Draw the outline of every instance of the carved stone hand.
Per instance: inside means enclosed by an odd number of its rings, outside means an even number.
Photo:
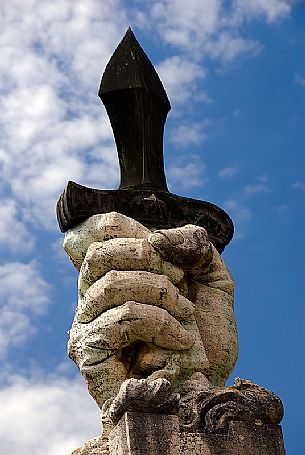
[[[174,390],[179,392],[184,381],[199,372],[205,374],[214,384],[223,385],[235,362],[237,355],[237,338],[233,308],[233,280],[217,251],[209,241],[204,228],[189,225],[179,228],[152,232],[134,220],[118,213],[113,212],[105,215],[95,215],[66,234],[64,247],[79,271],[79,299],[78,306],[70,333],[69,354],[79,367],[88,385],[89,391],[101,409],[106,401],[115,397],[122,383],[128,378],[145,379],[150,382],[157,378],[169,379]]]

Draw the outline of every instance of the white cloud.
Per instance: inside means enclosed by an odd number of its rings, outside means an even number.
[[[28,264],[18,263],[8,263],[0,266],[0,296],[1,308],[0,331],[0,355],[5,355],[11,348],[19,345],[26,341],[35,331],[34,322],[34,317],[43,314],[46,310],[49,300],[48,296],[49,290],[49,286],[43,279],[40,274],[37,264],[34,262]]]
[[[138,3],[135,12],[135,20],[138,26],[149,31],[154,29],[165,43],[170,45],[179,51],[185,52],[198,62],[203,60],[207,57],[228,62],[245,53],[252,55],[260,51],[261,47],[259,43],[244,36],[244,24],[248,22],[259,21],[271,23],[281,20],[290,14],[292,0],[234,0],[230,6],[220,0],[191,0],[186,4],[184,0],[164,0],[153,2],[142,2],[140,6]]]
[[[22,210],[18,210],[16,202],[11,199],[2,199],[0,207],[0,248],[5,248],[19,254],[27,252],[31,250],[34,243],[34,239],[27,230],[25,223],[18,219],[18,213]]]
[[[222,60],[224,62],[231,62],[242,54],[246,54],[255,55],[259,53],[261,49],[261,45],[257,41],[243,38],[239,35],[237,31],[233,30],[225,30],[220,32],[215,39],[205,42],[205,51],[208,56],[213,58]]]
[[[0,430],[1,450],[2,454],[19,455],[68,455],[87,440],[100,434],[99,412],[97,407],[88,394],[86,387],[81,379],[67,379],[59,377],[45,377],[33,379],[28,379],[20,377],[13,377],[9,384],[0,388],[0,399],[2,404],[0,414]]]
[[[218,173],[218,177],[223,179],[226,178],[230,178],[234,176],[235,176],[238,171],[238,168],[233,166],[232,166],[227,167],[220,169]]]
[[[261,175],[256,177],[256,183],[247,185],[244,188],[245,194],[248,195],[252,195],[262,193],[266,193],[271,192],[271,188],[269,180],[269,177],[265,175]]]
[[[262,183],[259,183],[251,185],[246,185],[244,188],[246,194],[250,195],[262,193],[266,193],[271,191],[270,187],[268,184]]]
[[[294,76],[293,80],[294,82],[295,83],[303,87],[305,87],[305,76],[299,73],[296,73]]]
[[[162,2],[154,2],[150,12],[152,17],[156,22],[164,40],[169,44],[179,47],[186,48],[192,50],[204,41],[206,37],[218,30],[221,12],[221,0],[189,0],[186,6],[185,0],[166,0]]]
[[[286,204],[283,204],[276,206],[272,209],[277,215],[286,219],[288,219],[287,218],[289,211],[289,206]]]
[[[265,18],[269,23],[274,22],[282,19],[289,15],[291,9],[292,1],[290,0],[234,0],[233,3],[234,13],[235,17],[241,20],[247,20],[261,18],[259,17]]]
[[[21,215],[29,222],[38,222],[47,228],[56,227],[54,208],[56,200],[69,179],[94,186],[99,168],[100,180],[98,184],[110,187],[117,182],[117,159],[113,147],[109,147],[112,137],[111,129],[102,105],[96,95],[101,75],[107,61],[126,27],[127,21],[119,1],[113,0],[104,3],[102,8],[97,0],[80,1],[56,0],[21,1],[1,2],[0,11],[2,17],[0,75],[2,106],[0,113],[1,138],[0,143],[0,164],[2,180],[22,209]],[[98,157],[96,150],[103,150]],[[105,152],[112,157],[105,157]]]
[[[169,98],[172,103],[185,103],[196,93],[199,81],[203,79],[206,73],[203,67],[199,64],[186,58],[179,56],[173,56],[162,61],[158,64],[157,69],[159,75],[167,91]]]
[[[305,188],[305,184],[303,182],[297,181],[293,183],[292,186],[293,189],[297,189],[304,190]]]
[[[183,123],[179,125],[172,130],[170,134],[170,140],[176,147],[181,148],[186,147],[192,145],[197,145],[203,142],[206,137],[205,130],[208,122],[202,121],[203,122],[189,123]]]
[[[181,158],[176,160],[175,165],[170,166],[167,171],[168,179],[170,188],[178,186],[182,188],[188,188],[200,186],[203,186],[206,181],[206,166],[201,160],[199,156],[195,155],[188,155],[187,158]]]

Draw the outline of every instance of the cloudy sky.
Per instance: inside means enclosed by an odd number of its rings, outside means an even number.
[[[0,0],[1,33],[0,84],[1,100],[0,179],[0,294],[1,298],[0,341],[1,370],[0,377],[0,436],[2,453],[13,455],[67,455],[87,439],[100,433],[98,412],[73,364],[66,357],[67,334],[76,304],[76,273],[62,250],[62,237],[55,218],[55,204],[68,180],[99,188],[117,188],[119,177],[117,159],[110,126],[97,94],[102,71],[129,24],[157,69],[173,105],[166,127],[165,150],[166,172],[171,192],[216,203],[230,213],[235,225],[235,237],[223,255],[236,280],[236,311],[240,340],[240,356],[233,375],[249,379],[275,391],[283,400],[285,407],[283,427],[288,455],[300,455],[303,445],[302,366],[304,362],[302,327],[304,321],[302,271],[304,178],[302,153],[304,145],[304,4],[291,0],[12,0]]]

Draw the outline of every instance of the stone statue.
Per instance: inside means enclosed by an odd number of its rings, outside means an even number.
[[[94,216],[66,234],[64,247],[79,271],[78,296],[78,306],[70,334],[69,355],[78,365],[88,384],[89,390],[101,409],[105,401],[117,394],[123,381],[129,378],[153,380],[159,378],[169,379],[174,390],[180,392],[181,382],[195,373],[202,373],[215,385],[223,386],[235,363],[237,356],[237,335],[233,305],[233,292],[234,284],[230,273],[216,250],[210,242],[204,228],[189,225],[180,228],[151,232],[139,223],[123,215],[114,212],[107,214]]]
[[[101,410],[104,424],[103,438],[106,451],[109,432],[127,409],[165,413],[179,412],[181,428],[199,429],[207,399],[216,398],[223,394],[225,402],[230,402],[229,409],[232,414],[232,395],[223,387],[236,361],[238,348],[233,299],[234,283],[231,275],[219,254],[211,243],[204,228],[192,225],[172,229],[151,231],[133,219],[115,212],[95,215],[66,233],[63,247],[79,271],[78,292],[78,306],[69,336],[69,356],[75,361],[87,383],[89,391]],[[210,414],[204,416],[206,429],[224,428],[228,422],[214,417]],[[281,418],[282,408],[276,397],[271,396],[277,407],[276,420]],[[247,403],[238,401],[238,410],[247,416]]]
[[[233,236],[233,224],[229,216],[220,208],[208,202],[177,196],[168,191],[164,172],[163,155],[163,130],[170,104],[163,86],[153,66],[133,34],[129,29],[108,63],[102,78],[99,94],[109,115],[117,147],[122,180],[118,190],[97,190],[69,182],[58,202],[57,215],[60,228],[65,233],[64,248],[79,272],[77,309],[69,335],[68,351],[85,379],[90,393],[101,410],[103,434],[75,451],[73,455],[123,454],[141,455],[216,454],[237,454],[232,448],[237,447],[239,455],[284,455],[280,442],[277,449],[270,441],[282,441],[279,424],[283,414],[282,403],[276,395],[250,381],[237,378],[233,386],[226,388],[225,383],[236,362],[238,351],[237,331],[234,314],[234,281],[220,255]],[[131,431],[128,423],[118,431],[123,445],[136,434],[134,448],[110,447],[124,416],[138,421],[139,432]],[[172,443],[171,435],[179,433],[178,443]],[[254,434],[256,446],[246,447]],[[215,438],[215,434],[228,435],[227,439]],[[258,428],[263,425],[261,437],[257,437]],[[194,450],[192,439],[197,438]],[[163,436],[159,438],[158,425]],[[192,435],[187,443],[187,434]],[[150,439],[154,431],[154,442]],[[144,446],[138,449],[140,441]]]

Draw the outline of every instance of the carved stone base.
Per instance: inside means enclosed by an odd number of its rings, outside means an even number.
[[[229,430],[228,434],[185,433],[180,435],[180,450],[179,454],[192,455],[285,455],[281,426],[270,424],[254,425],[243,422],[230,422]]]
[[[111,433],[109,439],[110,455],[210,455],[285,455],[281,429],[280,425],[252,424],[241,422],[230,422],[228,434],[183,433],[179,433],[179,424],[177,416],[131,412],[127,412],[122,418]]]
[[[179,425],[179,420],[177,416],[173,415],[150,414],[146,413],[126,412],[114,429],[110,434],[109,441],[110,455],[162,455],[175,455],[180,454]]]

